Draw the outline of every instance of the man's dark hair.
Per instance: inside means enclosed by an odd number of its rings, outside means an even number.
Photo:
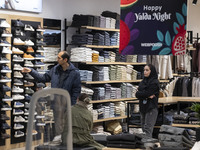
[[[70,60],[70,57],[68,53],[65,51],[63,51],[63,53],[61,57],[64,59],[67,58],[67,62],[71,61]]]

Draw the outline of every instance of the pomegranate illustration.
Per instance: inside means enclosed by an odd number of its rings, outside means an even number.
[[[172,53],[174,56],[179,55],[185,54],[186,48],[186,35],[185,24],[181,25],[178,26],[180,27],[176,27],[176,29],[178,32],[175,37],[172,43]]]
[[[120,42],[119,53],[121,53],[121,52],[128,44],[130,40],[130,31],[128,27],[124,21],[120,20]]]
[[[121,8],[124,9],[122,8],[126,8],[130,7],[138,1],[139,0],[121,0],[120,5]]]

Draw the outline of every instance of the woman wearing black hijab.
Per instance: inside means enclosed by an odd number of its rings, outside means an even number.
[[[143,132],[145,133],[147,137],[151,138],[152,136],[153,129],[156,122],[157,117],[158,113],[158,106],[159,88],[159,83],[158,76],[156,70],[154,66],[150,64],[149,64],[144,67],[144,77],[142,81],[141,81],[139,85],[138,90],[136,93],[136,97],[139,99],[139,103],[141,118],[141,124]]]

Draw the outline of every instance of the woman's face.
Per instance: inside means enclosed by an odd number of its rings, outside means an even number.
[[[151,72],[150,67],[149,66],[145,66],[144,69],[144,77],[149,77],[149,76]]]

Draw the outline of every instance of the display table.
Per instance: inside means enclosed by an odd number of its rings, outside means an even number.
[[[107,147],[102,149],[103,150],[143,150],[141,149],[137,149],[139,148],[135,149],[131,149],[119,148],[113,148]]]

